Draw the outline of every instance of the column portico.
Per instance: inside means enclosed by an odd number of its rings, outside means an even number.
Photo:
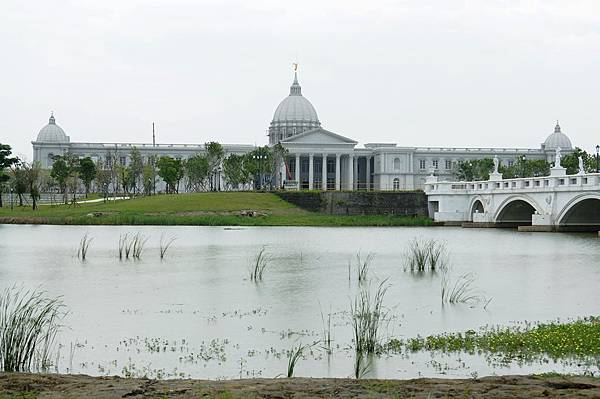
[[[371,187],[370,181],[370,177],[371,171],[370,172],[371,166],[370,167],[371,161],[371,156],[367,156],[366,159],[366,190],[369,191],[370,191]]]
[[[335,170],[335,190],[339,191],[340,189],[340,175],[341,177],[340,170],[340,160],[341,154],[335,154],[336,159]]]
[[[310,152],[309,157],[309,190],[313,190],[314,188],[314,154]]]
[[[325,191],[327,190],[327,154],[322,154],[322,184],[321,189]]]
[[[353,154],[349,154],[348,157],[348,184],[349,186],[348,188],[351,192],[354,188],[354,158]]]
[[[295,159],[295,179],[298,185],[298,188],[300,188],[300,154],[296,154]]]

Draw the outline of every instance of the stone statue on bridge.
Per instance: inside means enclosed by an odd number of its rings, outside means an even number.
[[[499,160],[496,154],[493,159],[494,168],[493,173],[496,174],[498,173],[499,164]]]
[[[560,168],[561,166],[561,148],[559,147],[557,147],[555,151],[556,151],[555,156],[555,163],[554,167],[556,168]]]
[[[585,172],[584,167],[584,163],[583,158],[581,155],[579,158],[578,156],[579,166],[579,173],[577,174],[583,175]]]

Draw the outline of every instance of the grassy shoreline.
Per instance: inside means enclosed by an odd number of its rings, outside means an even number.
[[[231,192],[229,193],[203,193],[153,196],[116,201],[78,204],[74,205],[44,205],[34,212],[28,207],[18,207],[13,210],[5,207],[0,209],[0,224],[39,224],[62,225],[184,225],[207,226],[320,226],[327,227],[376,226],[384,227],[401,226],[430,226],[437,225],[428,217],[413,217],[389,215],[331,215],[306,211],[270,193],[244,192]]]

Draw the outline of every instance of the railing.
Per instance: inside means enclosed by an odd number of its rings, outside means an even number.
[[[475,192],[483,192],[488,193],[502,191],[566,191],[587,190],[600,190],[600,173],[590,173],[592,174],[535,177],[495,180],[464,182],[438,181],[430,176],[425,183],[425,192],[428,194],[467,194]]]

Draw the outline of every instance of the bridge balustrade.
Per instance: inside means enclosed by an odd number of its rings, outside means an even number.
[[[489,192],[502,190],[517,191],[560,191],[564,190],[571,191],[579,187],[582,189],[600,189],[600,173],[593,173],[591,174],[579,175],[551,176],[524,178],[478,181],[467,182],[437,181],[436,176],[430,176],[426,182],[425,187],[425,192],[429,194],[467,194],[473,192]]]

